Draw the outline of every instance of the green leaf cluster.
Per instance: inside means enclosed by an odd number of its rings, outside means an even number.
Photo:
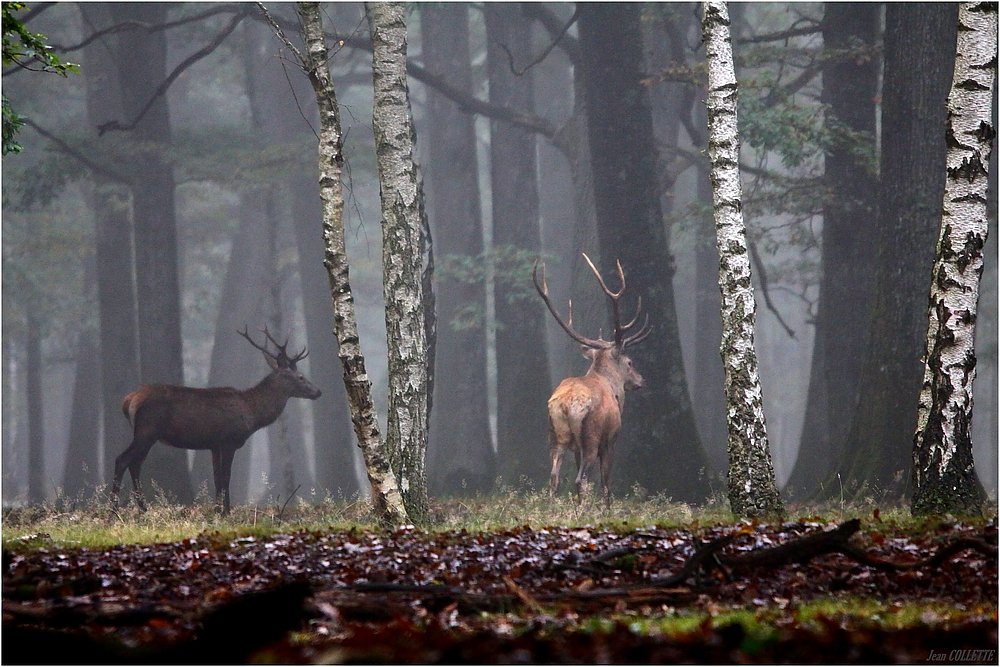
[[[30,32],[13,14],[25,8],[25,2],[1,2],[0,9],[2,16],[2,62],[4,66],[13,64],[28,70],[52,73],[64,76],[71,72],[78,72],[79,68],[77,64],[61,61],[46,43],[44,35]],[[2,100],[2,155],[21,152],[21,146],[16,142],[15,137],[24,122],[22,117],[15,112],[9,100],[4,96]]]

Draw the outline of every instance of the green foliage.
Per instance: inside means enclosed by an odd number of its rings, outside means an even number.
[[[45,43],[45,35],[30,32],[13,14],[25,8],[25,2],[1,2],[0,7],[2,14],[2,65],[14,64],[29,71],[52,73],[64,76],[71,72],[78,72],[78,65],[60,60]],[[21,148],[14,138],[23,124],[23,118],[14,111],[8,99],[4,95],[2,105],[2,155],[21,152]]]
[[[2,154],[5,155],[9,153],[19,153],[23,148],[16,142],[15,137],[24,123],[23,118],[14,112],[9,101],[4,94],[2,98]]]
[[[443,258],[436,270],[439,279],[464,284],[488,284],[491,277],[498,295],[502,295],[509,304],[531,304],[538,298],[530,276],[536,261],[552,263],[559,260],[553,256],[545,253],[540,254],[511,245],[497,245],[477,256],[450,254]],[[483,327],[485,322],[485,314],[479,304],[472,303],[459,308],[448,324],[454,329],[461,330]],[[496,327],[501,328],[504,324],[497,320]]]

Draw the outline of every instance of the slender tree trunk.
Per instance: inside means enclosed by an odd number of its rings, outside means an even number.
[[[583,74],[587,99],[589,139],[601,255],[600,265],[607,276],[613,274],[616,259],[625,267],[631,294],[641,296],[644,310],[649,313],[654,332],[633,356],[645,380],[645,388],[629,398],[629,407],[624,415],[616,478],[628,486],[635,482],[649,490],[666,492],[675,500],[701,503],[710,492],[701,473],[706,466],[693,415],[684,372],[671,279],[673,268],[660,202],[648,91],[642,82],[639,5],[632,3],[586,3],[579,5],[579,24]]]
[[[914,492],[911,508],[915,515],[952,513],[980,515],[985,494],[975,472],[971,440],[972,392],[976,362],[974,339],[980,278],[983,270],[983,249],[987,235],[987,178],[992,145],[996,132],[991,122],[992,89],[997,71],[997,4],[977,2],[960,4],[954,76],[948,101],[946,177],[941,228],[930,288],[924,379],[919,404],[913,454],[912,483]]]
[[[856,410],[836,472],[841,472],[844,491],[848,497],[898,498],[908,485],[912,463],[913,431],[922,376],[919,362],[927,335],[927,279],[933,263],[935,239],[940,226],[944,184],[946,100],[953,72],[958,4],[944,3],[887,4],[881,147],[881,171],[878,200],[879,210],[868,339],[862,368]],[[840,489],[840,481],[834,476],[825,484]]]
[[[877,187],[877,167],[875,163],[876,93],[879,65],[875,50],[879,35],[879,3],[826,3],[823,24],[824,52],[822,100],[826,103],[825,126],[835,141],[824,157],[826,190],[823,206],[822,248],[820,289],[808,395],[799,453],[787,488],[799,498],[829,495],[835,489],[823,485],[842,453],[855,406],[866,337],[874,251]],[[859,47],[866,49],[867,54],[858,54]]]
[[[435,394],[427,456],[428,479],[432,491],[458,494],[486,492],[492,488],[496,467],[488,418],[485,326],[455,327],[462,308],[471,308],[485,317],[486,291],[483,283],[461,283],[454,279],[441,279],[435,289],[438,310],[437,351],[435,362]],[[427,172],[429,189],[428,204],[438,257],[480,258],[483,248],[474,118],[433,90],[428,91]],[[468,7],[465,3],[429,3],[420,5],[423,55],[427,69],[448,79],[451,84],[466,92],[473,89],[469,46]]]
[[[165,153],[172,140],[167,99],[163,96],[156,100],[131,132],[138,150],[129,167],[132,174],[133,216],[135,235],[135,264],[140,378],[143,383],[183,384],[178,248],[174,201],[174,175]],[[166,33],[142,27],[122,32],[119,37],[118,68],[123,89],[124,123],[135,120],[166,76]],[[190,503],[193,499],[186,452],[172,447],[159,446],[152,449],[144,467],[147,476],[178,502]],[[156,3],[113,4],[115,19],[153,27],[166,21],[169,5]]]
[[[28,502],[33,503],[42,503],[45,499],[45,468],[43,419],[42,368],[41,338],[42,339],[41,323],[34,311],[33,306],[29,305],[27,317],[26,338],[26,376],[28,443]]]
[[[421,278],[424,218],[422,186],[414,159],[414,135],[406,73],[407,38],[404,3],[365,3],[374,48],[372,66],[374,85],[373,124],[381,190],[383,254],[383,277],[388,355],[388,408],[386,449],[410,519],[415,522],[425,522],[427,513],[427,494],[424,461],[427,443],[428,414],[427,401],[427,347]]]
[[[133,258],[132,227],[129,215],[129,194],[126,187],[96,175],[89,197],[95,220],[95,257],[99,320],[100,369],[103,430],[103,468],[106,478],[114,471],[114,459],[131,443],[131,429],[121,410],[121,399],[139,385]],[[117,46],[113,38],[107,37],[93,42],[85,48],[82,71],[86,79],[88,124],[95,137],[97,126],[123,117],[120,78],[115,74]],[[109,27],[116,22],[108,3],[78,3],[84,24],[92,33]]]
[[[301,2],[296,5],[302,24],[305,52],[303,65],[314,91],[319,111],[320,129],[318,157],[320,198],[323,205],[323,235],[325,250],[324,261],[328,274],[334,311],[335,329],[355,433],[364,456],[376,515],[383,525],[398,525],[407,521],[407,515],[397,483],[382,446],[371,390],[360,345],[350,284],[343,225],[343,199],[341,176],[343,160],[341,127],[337,102],[327,63],[328,56],[319,4]]]
[[[727,3],[722,2],[704,3],[703,30],[707,61],[709,98],[706,103],[709,126],[709,154],[720,265],[719,281],[722,298],[723,335],[721,349],[725,378],[729,440],[728,486],[731,509],[736,515],[751,516],[784,513],[776,486],[767,438],[761,390],[753,341],[755,321],[755,302],[750,272],[750,261],[742,210],[742,195],[738,165],[739,143],[737,116],[737,85],[732,57]]]
[[[497,444],[499,473],[508,485],[530,484],[540,488],[546,478],[545,442],[547,430],[546,402],[550,391],[549,367],[545,333],[545,315],[543,310],[524,300],[525,293],[533,298],[526,264],[516,262],[520,252],[537,258],[541,251],[535,136],[530,131],[495,119],[491,124],[491,171],[493,219],[493,244],[499,258],[512,257],[516,274],[508,276],[509,268],[503,265],[495,283],[497,378]],[[531,57],[531,27],[517,3],[487,3],[484,7],[486,29],[490,100],[492,104],[520,109],[533,109],[533,87],[531,70],[521,73]]]
[[[100,415],[100,357],[96,333],[89,328],[80,332],[77,345],[76,367],[69,434],[63,479],[63,492],[70,498],[92,491],[100,481],[99,445]]]

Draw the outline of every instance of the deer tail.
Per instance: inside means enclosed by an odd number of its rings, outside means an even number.
[[[123,399],[122,406],[122,410],[126,418],[134,428],[134,421],[135,413],[138,407],[139,401],[139,391],[128,393]]]

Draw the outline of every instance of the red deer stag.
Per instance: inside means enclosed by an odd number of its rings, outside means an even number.
[[[626,347],[640,342],[651,333],[647,315],[642,327],[632,335],[625,335],[637,323],[641,309],[641,296],[638,301],[636,313],[632,320],[623,326],[620,321],[619,300],[625,289],[624,275],[620,262],[616,265],[621,286],[617,293],[609,290],[600,274],[587,255],[582,254],[613,305],[614,340],[590,339],[575,332],[572,327],[572,301],[569,302],[568,322],[563,320],[549,299],[543,263],[541,285],[537,277],[537,260],[532,275],[535,286],[552,315],[569,336],[581,344],[584,357],[591,360],[591,365],[585,376],[565,378],[548,399],[549,429],[549,452],[551,461],[550,494],[554,495],[558,489],[560,468],[566,450],[573,451],[578,469],[574,485],[579,503],[583,483],[596,459],[600,461],[602,489],[606,505],[610,507],[609,482],[613,449],[619,432],[625,391],[640,389],[644,381],[625,352]]]
[[[197,388],[160,384],[145,385],[124,397],[122,408],[133,429],[133,439],[127,449],[116,458],[114,479],[111,492],[113,500],[117,503],[122,479],[126,468],[130,472],[138,506],[145,509],[140,480],[141,467],[152,445],[158,441],[176,448],[211,451],[217,505],[221,497],[223,516],[230,512],[230,477],[234,455],[254,432],[274,422],[281,414],[289,398],[294,397],[316,400],[322,392],[297,370],[296,364],[308,355],[306,348],[292,358],[286,353],[287,339],[284,345],[278,344],[265,328],[263,332],[266,337],[263,346],[256,344],[245,331],[239,333],[255,348],[261,351],[273,371],[254,387],[242,391],[229,387]],[[278,352],[274,355],[266,349],[269,340]]]

